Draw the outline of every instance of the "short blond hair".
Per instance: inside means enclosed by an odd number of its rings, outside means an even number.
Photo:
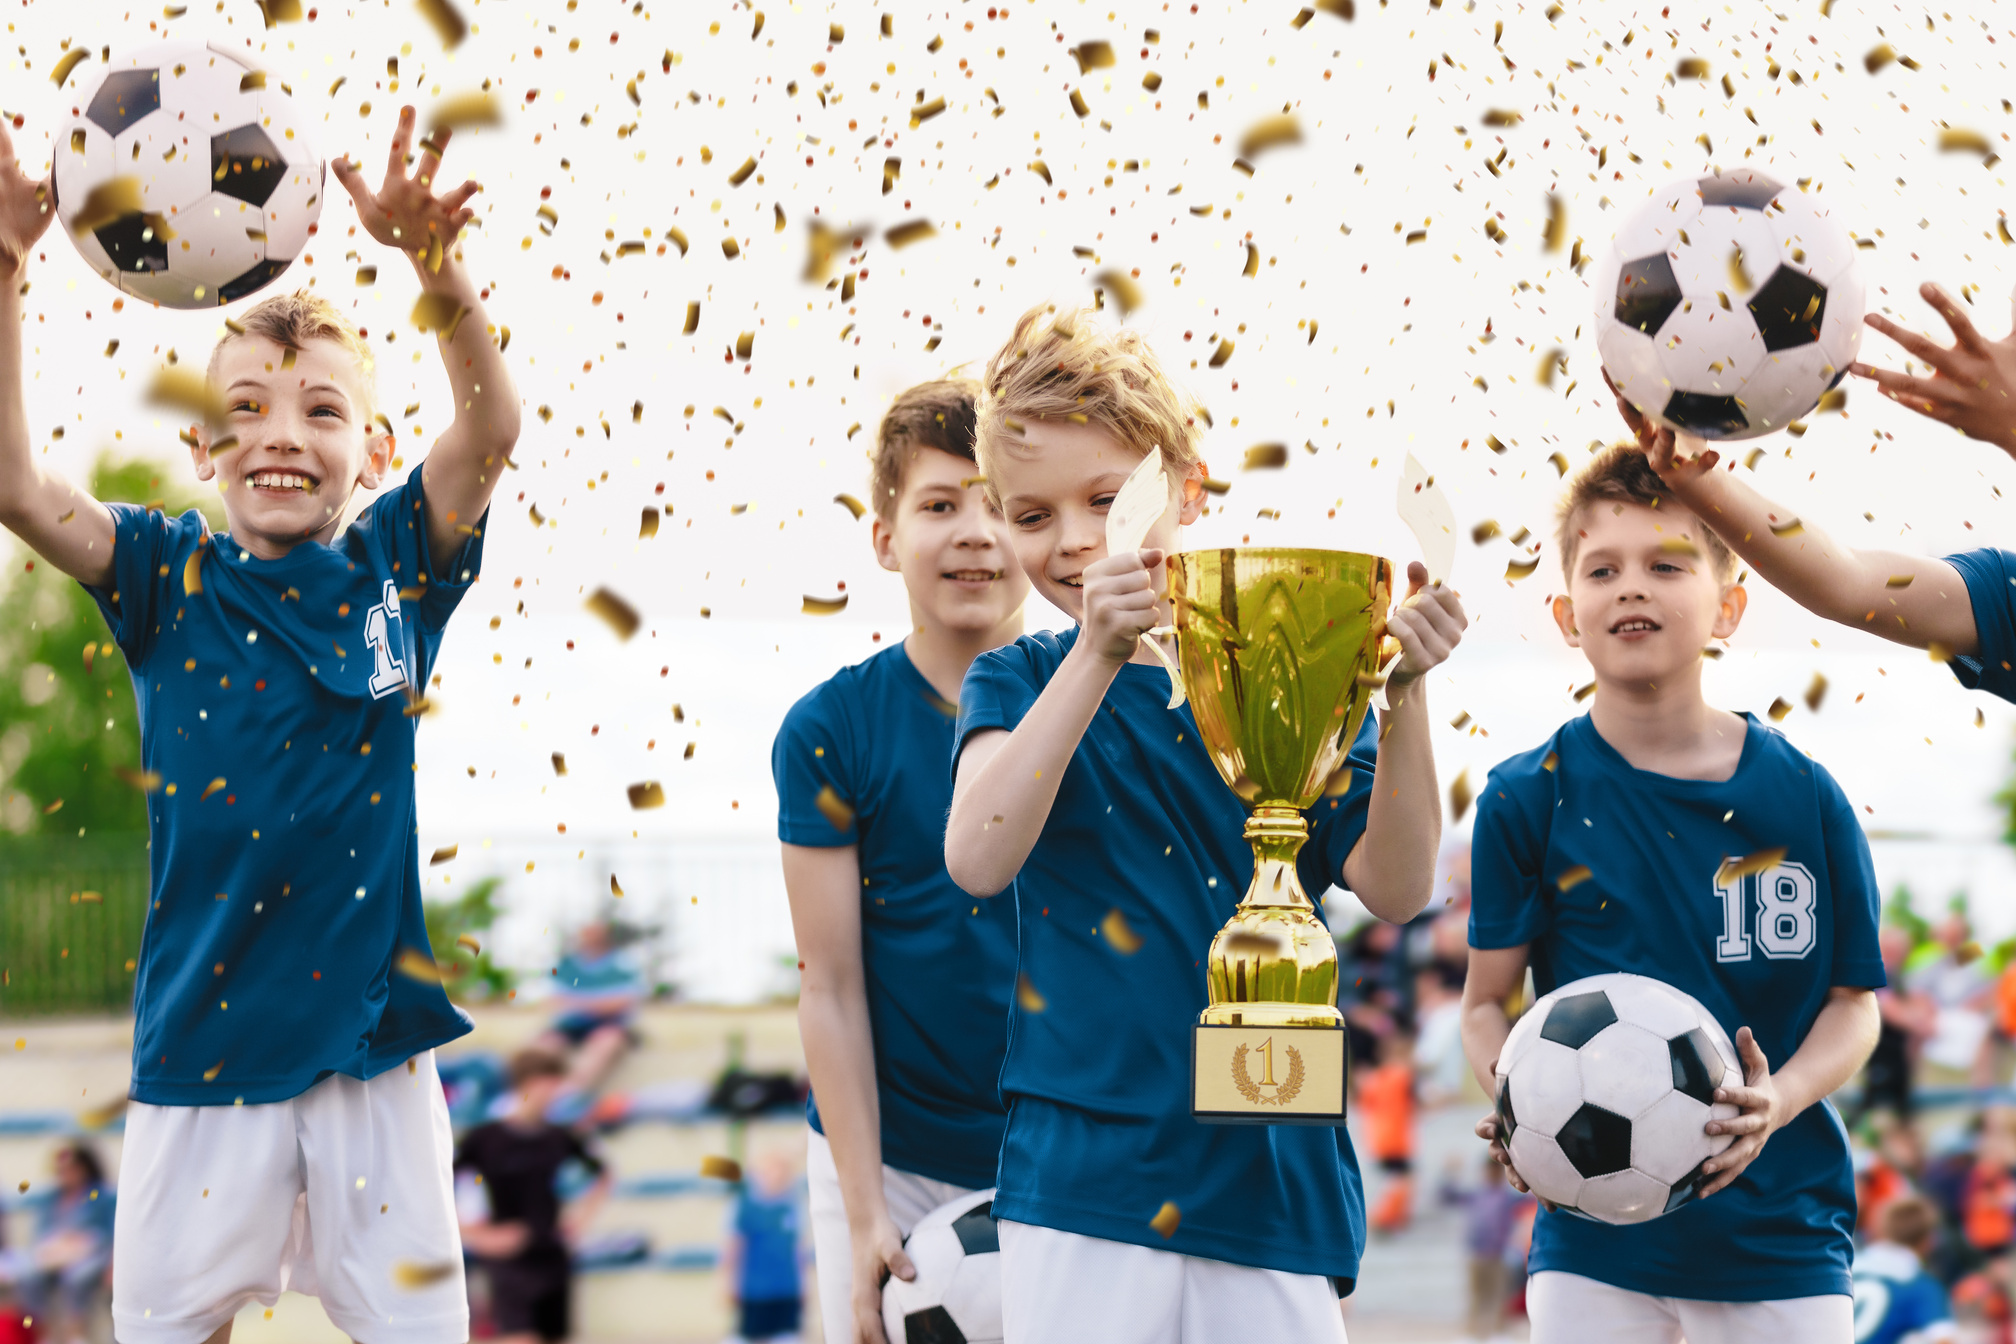
[[[892,516],[908,469],[920,448],[935,448],[970,461],[976,461],[974,446],[975,405],[979,387],[970,379],[950,378],[915,385],[896,396],[881,422],[872,456],[870,490],[875,515],[886,523]]]
[[[1201,437],[1198,406],[1175,386],[1142,335],[1128,328],[1104,329],[1089,308],[1061,310],[1052,304],[1034,306],[1021,316],[1008,340],[987,362],[977,414],[975,449],[990,500],[1000,503],[990,467],[994,454],[1021,441],[1011,423],[1076,416],[1108,433],[1141,456],[1159,445],[1167,471],[1179,478],[1200,462]]]
[[[230,330],[212,348],[205,376],[214,385],[223,351],[232,342],[257,335],[289,349],[299,350],[315,339],[332,341],[357,360],[363,398],[362,417],[367,427],[377,413],[377,400],[374,353],[359,328],[329,301],[304,288],[285,295],[276,295],[261,301],[234,321],[243,332]]]
[[[1621,443],[1604,448],[1572,478],[1556,509],[1557,539],[1564,577],[1571,579],[1581,534],[1577,521],[1582,510],[1598,502],[1630,503],[1652,508],[1674,508],[1675,498],[1653,471],[1643,451],[1633,444]],[[1729,584],[1736,570],[1735,556],[1724,540],[1697,516],[1699,536],[1686,536],[1700,546],[1720,583]]]

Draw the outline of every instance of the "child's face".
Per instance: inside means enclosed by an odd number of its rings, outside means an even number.
[[[332,536],[354,488],[376,489],[387,469],[394,440],[366,420],[362,372],[354,355],[333,341],[315,340],[295,353],[292,368],[283,368],[287,349],[261,336],[232,339],[219,357],[214,385],[228,411],[222,427],[200,426],[192,455],[199,480],[219,479],[232,536],[259,554],[283,554],[302,539],[326,540]],[[211,456],[211,445],[234,435],[238,444]]]
[[[878,561],[886,569],[901,573],[917,620],[951,632],[978,633],[993,630],[1021,610],[1030,584],[1015,563],[1003,517],[986,501],[974,462],[937,448],[919,448],[903,472],[903,484],[888,520],[876,517],[872,535]]]
[[[1552,612],[1569,646],[1583,650],[1601,683],[1655,688],[1697,666],[1708,640],[1732,636],[1741,620],[1748,596],[1739,585],[1722,585],[1701,539],[1707,534],[1696,518],[1686,511],[1599,500],[1581,510],[1575,524],[1581,534],[1566,595],[1555,598]]]
[[[1082,571],[1105,556],[1106,516],[1117,492],[1143,456],[1098,427],[1061,420],[1029,420],[1022,436],[992,454],[992,480],[1011,534],[1016,558],[1038,593],[1077,620],[1083,616]],[[1204,464],[1200,462],[1173,485],[1181,508],[1165,511],[1143,541],[1143,548],[1175,550],[1179,526],[1194,522],[1201,512]],[[1165,586],[1164,567],[1156,566],[1152,577],[1158,591]]]

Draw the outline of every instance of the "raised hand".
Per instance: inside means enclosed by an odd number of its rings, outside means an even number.
[[[1401,644],[1402,658],[1389,677],[1395,689],[1406,685],[1445,661],[1459,644],[1468,619],[1456,591],[1443,584],[1429,586],[1426,566],[1417,561],[1408,564],[1409,596],[1388,617],[1387,632]]]
[[[375,241],[404,251],[438,257],[441,249],[451,247],[475,213],[467,204],[481,188],[473,179],[437,196],[434,187],[451,132],[443,128],[421,141],[421,153],[410,175],[405,164],[417,118],[413,106],[403,106],[388,157],[385,179],[375,192],[366,184],[357,165],[342,157],[331,165],[355,203],[361,224]]]
[[[11,280],[22,270],[34,245],[55,218],[54,201],[49,179],[34,180],[22,172],[4,122],[0,122],[0,275]]]
[[[1117,665],[1132,658],[1141,636],[1157,625],[1157,596],[1153,583],[1152,569],[1164,559],[1162,550],[1151,548],[1107,556],[1086,567],[1081,576],[1083,586],[1082,637],[1093,653]]]
[[[1903,328],[1877,312],[1865,315],[1866,324],[1900,344],[1906,352],[1931,366],[1934,375],[1923,378],[1876,367],[1859,361],[1849,367],[1852,373],[1875,382],[1882,394],[1922,415],[2016,455],[2016,331],[1996,342],[1983,337],[1958,303],[1940,287],[1928,282],[1918,292],[1945,319],[1955,338],[1953,346],[1944,346]]]
[[[1624,397],[1605,369],[1602,376],[1615,396],[1619,411],[1655,473],[1668,486],[1678,489],[1706,474],[1720,462],[1719,452],[1710,448],[1701,440],[1677,436],[1672,429],[1657,425],[1646,417]]]

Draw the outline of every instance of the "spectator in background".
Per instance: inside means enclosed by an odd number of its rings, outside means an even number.
[[[1415,1012],[1418,1029],[1415,1050],[1415,1059],[1419,1098],[1425,1106],[1437,1106],[1461,1099],[1471,1074],[1461,1043],[1461,998],[1462,968],[1457,966],[1453,985],[1443,964],[1438,961],[1415,973]]]
[[[753,1164],[753,1180],[744,1183],[730,1214],[727,1240],[721,1264],[729,1298],[738,1310],[738,1328],[728,1344],[755,1344],[759,1341],[793,1344],[798,1340],[803,1306],[799,1260],[802,1220],[797,1191],[797,1174],[783,1153],[773,1150],[762,1153]],[[828,1286],[831,1291],[847,1292],[846,1280],[836,1274]]]
[[[59,1147],[54,1156],[57,1189],[37,1213],[32,1244],[22,1252],[0,1253],[0,1279],[13,1281],[18,1317],[32,1317],[38,1324],[38,1337],[53,1344],[68,1344],[85,1339],[91,1319],[109,1309],[104,1293],[112,1252],[114,1196],[95,1150],[80,1141]]]
[[[1863,1141],[1856,1154],[1857,1233],[1869,1238],[1879,1236],[1887,1206],[1902,1197],[1918,1197],[1925,1156],[1914,1127],[1891,1111],[1875,1111],[1860,1136]]]
[[[1416,1101],[1413,1041],[1405,1032],[1393,1030],[1380,1041],[1378,1067],[1353,1072],[1359,1112],[1365,1119],[1367,1150],[1387,1177],[1384,1186],[1368,1211],[1367,1225],[1374,1231],[1393,1234],[1410,1225],[1413,1206],[1412,1176],[1416,1134]]]
[[[1534,1199],[1511,1188],[1499,1163],[1488,1155],[1480,1161],[1478,1183],[1465,1189],[1454,1181],[1460,1160],[1452,1154],[1440,1192],[1442,1202],[1463,1208],[1468,1272],[1467,1338],[1476,1341],[1497,1341],[1505,1338],[1506,1309],[1511,1295],[1511,1266],[1507,1260],[1523,1214],[1534,1204]]]
[[[1988,1036],[1996,989],[1982,960],[1980,946],[1973,941],[1965,912],[1957,897],[1949,913],[1931,928],[1936,951],[1921,952],[1916,965],[1907,967],[1906,983],[1913,993],[1924,996],[1936,1011],[1932,1032],[1923,1049],[1924,1058],[1944,1067],[1969,1073],[1977,1086],[1987,1086],[1993,1046]]]
[[[1853,1265],[1856,1344],[1953,1344],[1959,1337],[1943,1287],[1925,1270],[1925,1261],[1938,1237],[1938,1214],[1927,1201],[1913,1195],[1892,1200],[1882,1211],[1881,1237],[1857,1251]]]
[[[461,1208],[463,1244],[487,1270],[492,1313],[501,1344],[536,1344],[567,1339],[570,1332],[572,1267],[571,1250],[607,1198],[613,1180],[604,1163],[574,1133],[551,1124],[545,1117],[568,1077],[565,1058],[540,1044],[521,1049],[509,1062],[515,1104],[506,1118],[476,1127],[464,1136],[453,1161],[457,1174],[473,1173],[480,1185],[486,1207]],[[558,1183],[565,1165],[576,1162],[595,1178],[589,1189],[571,1201],[564,1200]]]
[[[1857,1123],[1871,1112],[1882,1110],[1908,1122],[1913,1112],[1913,1082],[1918,1054],[1935,1029],[1938,1007],[1924,989],[1908,987],[1904,969],[1913,945],[1908,930],[1890,923],[1879,932],[1879,945],[1889,985],[1875,991],[1880,1017],[1879,1041],[1865,1067],[1863,1096],[1854,1116]]]
[[[637,1006],[647,998],[649,987],[628,949],[616,947],[609,923],[598,919],[580,928],[555,970],[554,983],[563,1010],[538,1042],[572,1060],[561,1093],[586,1098],[604,1082],[637,1039],[631,1022]]]
[[[1378,1059],[1381,1042],[1394,1031],[1409,1023],[1400,927],[1378,919],[1369,919],[1339,942],[1339,1006],[1345,1016],[1352,1060],[1367,1061]]]

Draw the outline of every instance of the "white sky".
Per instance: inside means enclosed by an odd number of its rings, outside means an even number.
[[[2008,165],[1936,150],[1942,125],[2007,139],[2010,27],[1913,5],[1679,6],[1655,22],[1644,7],[1579,0],[1550,22],[1539,7],[1359,3],[1355,23],[1319,12],[1295,30],[1295,0],[1119,5],[1020,0],[1005,5],[768,3],[760,36],[743,4],[493,0],[463,6],[473,34],[451,55],[411,4],[320,5],[316,20],[263,31],[251,0],[198,1],[176,22],[121,3],[40,3],[10,15],[4,98],[24,161],[40,164],[93,59],[60,95],[47,79],[63,39],[128,48],[168,35],[246,46],[322,124],[321,152],[357,154],[375,179],[396,107],[493,84],[510,113],[505,127],[457,137],[444,176],[484,181],[482,227],[467,244],[527,406],[536,409],[491,517],[484,577],[452,626],[421,751],[422,845],[462,844],[456,880],[573,842],[622,857],[627,840],[761,843],[774,832],[768,746],[783,712],[802,691],[906,629],[903,595],[835,494],[865,495],[865,446],[891,393],[989,353],[1027,304],[1086,300],[1102,266],[1138,267],[1147,302],[1131,317],[1215,416],[1206,456],[1235,485],[1191,535],[1198,547],[1261,540],[1413,555],[1390,501],[1406,451],[1436,473],[1460,520],[1550,531],[1557,448],[1573,462],[1622,431],[1597,375],[1588,287],[1540,244],[1549,190],[1566,199],[1570,234],[1597,253],[1629,206],[1665,180],[1747,161],[1783,177],[1809,177],[1858,235],[1872,302],[1930,330],[1917,282],[1980,286],[1975,312],[1991,336],[2003,333],[2010,254],[1995,235]],[[1832,686],[1820,714],[1797,708],[1782,727],[1835,773],[1876,832],[1883,875],[2005,898],[2011,873],[1989,796],[2009,772],[2013,715],[1918,655],[1815,621],[1759,586],[1732,653],[1708,672],[1711,700],[1757,711],[1824,672]],[[2009,540],[2016,466],[1874,397],[1854,383],[1846,416],[1815,417],[1804,439],[1764,439],[1757,485],[1849,542],[1939,553]],[[221,328],[216,317],[125,305],[52,233],[29,296],[30,421],[51,459],[78,470],[103,447],[179,459],[173,424],[138,399],[163,350],[199,356]],[[1478,624],[1431,690],[1438,725],[1466,710],[1489,736],[1437,726],[1443,784],[1535,743],[1569,714],[1587,672],[1544,616],[1559,570],[1550,545],[1532,579],[1504,581],[1509,544],[1463,541],[1453,576]],[[450,413],[439,362],[406,322],[415,287],[389,256],[373,289],[354,285],[352,209],[332,178],[320,239],[286,277],[349,302],[380,344],[381,394],[412,460]],[[870,223],[855,303],[800,280],[812,212],[836,225]],[[1242,131],[1288,107],[1305,143],[1265,153],[1250,179],[1231,166]],[[605,584],[643,611],[647,629],[622,645],[580,605]],[[1245,448],[1272,440],[1296,449],[1285,471],[1238,473]],[[1573,392],[1537,386],[1537,349],[1566,348]],[[920,217],[938,236],[893,253],[878,231]],[[1921,66],[1864,73],[1862,55],[1885,39]],[[662,780],[667,807],[632,814],[624,785]],[[1080,74],[1069,48],[1108,40],[1118,64]],[[843,582],[852,602],[839,617],[801,616],[802,596],[833,596]],[[635,539],[643,506],[672,505],[656,540]],[[1668,79],[1686,55],[1710,62],[1708,81]],[[1896,348],[1871,332],[1863,357],[1901,365]],[[545,237],[534,215],[547,186],[560,223]],[[1222,370],[1202,367],[1218,336],[1238,343]],[[1248,231],[1264,259],[1257,279],[1240,276]],[[741,331],[756,336],[751,362],[723,359]],[[603,878],[551,877],[583,901]],[[910,129],[919,93],[947,111]],[[1487,129],[1487,109],[1519,110],[1521,125]],[[1485,213],[1503,214],[1504,245],[1485,238]],[[885,157],[903,160],[892,193],[881,194]],[[737,189],[727,176],[752,155],[759,172]],[[649,238],[644,255],[615,258],[618,242]],[[673,225],[692,246],[655,255]]]

